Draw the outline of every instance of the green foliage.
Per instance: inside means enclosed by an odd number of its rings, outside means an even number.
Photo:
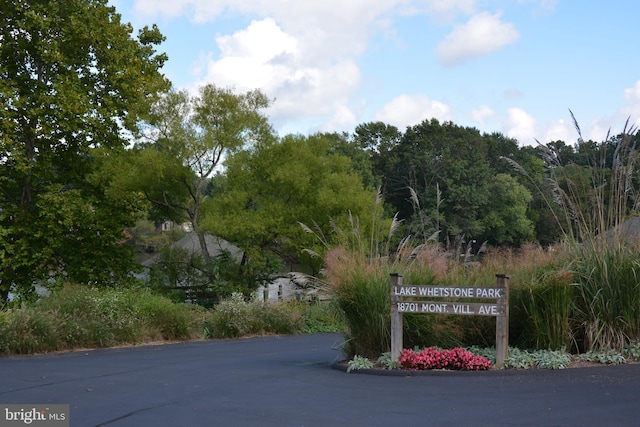
[[[571,355],[563,350],[544,350],[536,352],[536,366],[541,369],[564,369],[568,367],[571,361]]]
[[[492,198],[491,204],[487,208],[488,212],[483,217],[484,231],[480,238],[487,239],[490,244],[520,244],[533,240],[534,236],[533,224],[526,215],[528,206],[532,199],[531,193],[508,174],[497,174],[488,185]]]
[[[152,331],[148,335],[155,336],[159,339],[172,341],[175,340],[187,340],[196,337],[196,332],[201,323],[204,313],[192,306],[179,303],[175,303],[168,299],[157,296],[152,296],[148,295],[144,298],[140,299],[135,308],[137,315],[147,326]]]
[[[381,274],[363,276],[356,273],[346,281],[334,287],[335,296],[340,307],[344,314],[347,328],[345,350],[348,355],[365,354],[373,356],[388,351],[390,344],[390,326],[389,303],[390,288],[388,276]]]
[[[528,369],[532,368],[547,369],[564,369],[568,367],[571,361],[571,355],[563,350],[546,350],[528,351],[510,347],[508,356],[505,362],[505,368],[520,369]]]
[[[379,358],[377,359],[376,364],[380,366],[384,369],[391,370],[400,368],[400,365],[398,361],[393,361],[390,352],[386,352],[381,354]]]
[[[614,350],[609,349],[607,350],[593,351],[589,351],[585,353],[579,355],[579,359],[583,361],[593,362],[597,362],[603,364],[624,364],[627,362],[623,354],[619,352]]]
[[[159,253],[173,242],[185,236],[186,232],[179,229],[178,226],[174,226],[167,232],[158,233],[154,223],[146,219],[139,219],[134,226],[127,230],[132,236],[131,240],[137,254],[148,254]]]
[[[286,304],[270,304],[252,299],[247,301],[241,293],[233,293],[230,298],[225,299],[215,306],[214,310],[206,316],[203,335],[207,338],[231,338],[252,335],[275,334],[289,334],[302,330],[301,318],[295,310],[291,310]]]
[[[399,218],[406,221],[408,229],[416,229],[416,222],[423,226],[428,223],[434,231],[440,232],[439,239],[444,242],[463,235],[497,244],[523,244],[533,237],[532,223],[527,214],[527,208],[531,198],[530,191],[515,179],[509,177],[510,170],[500,158],[520,159],[538,173],[535,163],[528,154],[518,152],[517,141],[497,135],[482,135],[476,129],[461,127],[449,122],[441,124],[433,119],[408,128],[403,135],[396,134],[378,124],[369,124],[357,128],[355,138],[371,155],[374,174],[382,177],[386,199],[398,213]]]
[[[198,238],[200,258],[197,263],[178,261],[174,258],[170,261],[182,274],[203,282],[197,287],[214,289],[213,302],[243,286],[248,290],[257,287],[262,276],[270,274],[274,267],[271,257],[264,256],[259,252],[244,255],[246,261],[239,265],[231,281],[236,288],[229,286],[223,291],[216,290],[228,282],[228,277],[219,277],[218,273],[225,269],[225,264],[213,259],[207,246],[207,230],[203,228],[204,206],[207,202],[218,204],[209,197],[211,179],[224,158],[232,153],[259,141],[272,138],[272,131],[262,112],[271,102],[258,90],[236,95],[232,89],[209,84],[200,88],[198,96],[192,96],[185,91],[171,91],[155,103],[147,125],[151,140],[142,140],[129,152],[119,169],[127,171],[115,180],[120,188],[141,193],[152,205],[150,217],[156,220],[170,219],[180,223],[189,223]],[[169,271],[170,282],[176,282]]]
[[[293,312],[293,319],[297,316],[301,317],[302,328],[300,332],[305,333],[317,333],[340,332],[344,331],[345,327],[342,313],[334,301],[327,302],[315,303],[310,304],[299,302],[291,302],[287,304]]]
[[[327,277],[336,300],[344,312],[347,329],[346,354],[376,355],[388,351],[389,342],[390,272],[403,271],[406,283],[454,285],[461,286],[493,286],[497,272],[512,272],[510,280],[510,341],[513,346],[561,351],[567,348],[574,352],[612,349],[620,352],[638,339],[638,258],[637,251],[630,250],[593,252],[594,259],[582,255],[575,257],[576,252],[569,247],[552,252],[531,249],[521,250],[516,257],[504,251],[489,253],[478,266],[469,268],[450,262],[441,253],[419,254],[410,262],[399,263],[397,258],[392,262],[383,259],[362,257],[355,253],[340,249],[330,250],[325,258]],[[495,334],[495,320],[491,318],[459,316],[435,316],[420,314],[404,314],[404,338],[407,345],[438,345],[448,348],[460,345],[493,345]],[[427,259],[429,263],[420,262]]]
[[[592,246],[586,245],[576,253],[576,258],[571,266],[576,273],[578,283],[576,294],[574,311],[575,321],[579,325],[578,338],[581,351],[614,349],[621,351],[627,343],[640,337],[640,318],[636,304],[640,299],[640,286],[638,280],[640,273],[640,255],[636,249],[629,247]]]
[[[569,272],[560,268],[555,269],[551,266],[545,266],[524,282],[519,282],[512,292],[512,303],[515,307],[511,314],[521,329],[518,337],[515,342],[524,347],[558,349],[575,347],[574,327],[572,315],[572,304],[574,299],[575,285],[573,281],[573,275]]]
[[[637,129],[626,125],[621,134],[598,143],[583,140],[575,116],[574,123],[579,135],[576,152],[559,140],[540,147],[550,173],[551,194],[540,191],[566,240],[573,245],[566,250],[570,260],[562,269],[567,271],[575,283],[571,297],[570,313],[572,345],[579,351],[614,349],[620,351],[640,334],[640,319],[635,302],[640,297],[638,284],[639,262],[637,244],[632,238],[638,234],[633,230],[634,219],[627,219],[637,208],[639,191],[637,183],[638,139]],[[560,304],[553,304],[557,314],[567,312],[566,295],[557,300]],[[552,322],[561,330],[566,328],[566,314]]]
[[[149,270],[148,284],[155,291],[167,296],[176,301],[188,301],[192,303],[211,308],[218,302],[236,292],[249,296],[258,288],[259,284],[269,282],[277,271],[281,270],[282,266],[278,259],[268,254],[257,254],[248,261],[240,260],[228,250],[222,250],[206,264],[202,256],[189,250],[177,247],[170,247],[164,249],[155,263]],[[245,258],[249,255],[245,251]]]
[[[26,354],[42,352],[59,349],[59,342],[56,326],[60,326],[60,321],[50,313],[24,309],[9,310],[3,314],[4,320],[0,325],[0,337],[0,350],[5,354]]]
[[[345,352],[349,355],[359,354],[374,357],[389,350],[390,342],[390,273],[402,272],[409,283],[431,284],[447,262],[436,250],[427,246],[416,250],[413,255],[408,251],[397,254],[393,262],[388,262],[386,257],[370,257],[365,253],[346,251],[338,248],[329,251],[325,258],[325,272],[330,291],[344,314],[347,330],[345,334]],[[437,320],[434,316],[404,314],[404,338],[406,346],[429,343],[447,346],[459,344],[460,332],[447,318]]]
[[[0,355],[19,354],[136,344],[159,341],[188,340],[196,338],[224,338],[251,335],[334,332],[344,330],[340,314],[332,304],[307,304],[300,301],[274,304],[244,299],[240,293],[235,294],[212,310],[206,310],[196,305],[172,302],[168,299],[140,289],[100,289],[77,286],[64,286],[51,295],[33,303],[0,311]]]
[[[640,360],[640,342],[636,341],[633,341],[633,342],[626,344],[625,349],[624,347],[623,354],[627,357],[636,360]]]
[[[217,268],[218,264],[215,258],[209,266],[205,265],[201,256],[180,248],[165,248],[157,261],[149,270],[149,285],[154,291],[166,296],[175,302],[188,301],[206,307],[211,307],[220,299],[223,294],[220,283],[216,281]]]
[[[368,358],[357,355],[355,355],[352,360],[348,362],[347,372],[349,373],[355,370],[370,369],[374,367],[374,363],[369,360]]]
[[[387,178],[386,173],[388,168],[395,164],[396,159],[393,158],[393,147],[398,144],[402,135],[400,131],[395,127],[381,122],[372,122],[359,125],[355,128],[353,138],[353,144],[369,156],[371,173],[373,174],[373,183],[378,187],[382,185]],[[368,174],[363,174],[363,180],[366,184]]]
[[[332,222],[341,226],[349,222],[349,211],[354,216],[363,215],[369,207],[373,192],[364,189],[360,176],[354,172],[350,159],[333,152],[334,141],[326,135],[315,135],[310,137],[288,136],[279,141],[267,140],[247,150],[239,152],[229,158],[226,163],[226,176],[222,187],[208,203],[203,225],[209,232],[233,242],[251,252],[249,259],[259,260],[260,253],[270,252],[284,257],[290,262],[304,256],[302,248],[313,248],[316,242],[297,223],[316,224],[322,229],[329,229]]]
[[[182,304],[173,304],[168,300],[141,290],[100,290],[92,288],[75,286],[66,286],[33,304],[0,312],[0,349],[5,354],[23,354],[81,348],[105,347],[126,344],[138,344],[143,342],[163,339],[168,340],[182,340],[194,338],[203,317],[202,312],[195,307]]]
[[[467,346],[465,349],[476,355],[483,357],[488,360],[493,364],[495,364],[496,352],[495,347],[491,348],[492,347],[482,347],[478,345]],[[512,349],[510,349],[510,355]],[[515,351],[519,351],[516,348]]]
[[[17,0],[3,8],[0,31],[0,99],[6,107],[0,119],[0,228],[2,235],[0,242],[0,302],[5,302],[10,288],[16,293],[29,292],[37,281],[42,285],[51,277],[68,277],[80,283],[101,283],[131,267],[130,254],[119,245],[123,230],[136,216],[137,206],[129,206],[122,195],[111,193],[103,180],[99,179],[102,153],[115,152],[127,144],[125,134],[133,132],[157,92],[167,87],[167,82],[159,71],[166,59],[165,55],[156,53],[155,46],[164,40],[156,27],[142,29],[137,39],[131,36],[132,26],[120,23],[120,16],[103,1],[81,1]]]

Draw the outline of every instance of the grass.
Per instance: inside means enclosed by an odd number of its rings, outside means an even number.
[[[424,249],[425,253],[399,260],[361,258],[358,254],[337,249],[328,252],[326,258],[326,278],[337,302],[344,313],[347,328],[345,349],[347,356],[361,355],[372,359],[388,351],[390,346],[390,272],[401,272],[404,276],[404,283],[427,285],[436,283],[448,286],[494,286],[496,272],[507,272],[510,276],[510,344],[519,348],[557,351],[565,349],[574,353],[612,349],[620,352],[632,342],[637,342],[640,337],[640,310],[636,307],[640,297],[640,252],[624,248],[614,251],[590,251],[576,256],[576,250],[568,246],[549,253],[529,246],[518,252],[489,251],[483,263],[470,270],[433,248]],[[491,346],[495,344],[495,319],[490,317],[413,314],[405,313],[403,337],[406,349],[415,346],[437,346],[445,348],[474,345]]]
[[[613,349],[620,351],[629,343],[640,336],[640,315],[637,302],[640,301],[640,252],[627,247],[612,248],[607,246],[597,250],[586,248],[581,250],[573,263],[573,267],[579,280],[575,300],[575,320],[579,329],[580,348],[587,351]]]
[[[522,302],[538,329],[537,344],[556,346],[571,344],[574,351],[581,352],[614,350],[621,351],[640,336],[640,313],[636,305],[640,297],[640,247],[628,236],[635,234],[626,226],[629,218],[638,215],[640,191],[637,175],[637,163],[639,159],[637,128],[627,123],[620,134],[612,137],[608,135],[602,143],[595,144],[583,141],[579,125],[571,114],[578,134],[577,146],[592,149],[593,155],[586,167],[573,164],[563,165],[557,160],[562,157],[551,145],[539,147],[547,163],[553,200],[548,200],[541,192],[564,234],[565,243],[561,255],[563,263],[549,264],[530,287],[535,291],[530,298],[523,298]],[[515,168],[526,174],[516,163]]]
[[[334,332],[345,329],[340,310],[332,303],[309,304],[302,302],[265,303],[253,300],[247,301],[238,293],[211,309],[205,309],[196,305],[176,303],[167,298],[142,289],[98,289],[68,285],[32,304],[0,311],[0,355],[41,353],[86,348],[93,348],[140,344],[162,341],[180,341],[206,338],[230,338],[251,335]]]

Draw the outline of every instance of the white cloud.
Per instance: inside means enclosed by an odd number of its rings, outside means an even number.
[[[549,142],[560,140],[571,144],[575,143],[577,137],[575,129],[573,125],[569,125],[564,119],[560,119],[552,122],[547,128],[543,139],[538,139],[540,143],[545,144]]]
[[[473,109],[471,112],[471,116],[474,121],[478,124],[481,129],[485,127],[487,118],[488,120],[495,115],[494,111],[488,105],[482,105]]]
[[[447,14],[453,12],[460,12],[470,14],[474,11],[476,0],[458,0],[454,1],[450,0],[431,0],[427,2],[427,9],[431,12],[437,14]]]
[[[518,0],[518,3],[525,4],[531,3],[535,5],[534,14],[536,15],[540,15],[553,12],[555,11],[556,4],[558,3],[558,0]]]
[[[338,105],[335,112],[331,118],[329,122],[324,125],[321,130],[328,132],[333,132],[337,130],[352,130],[357,124],[357,117],[351,109],[344,105]]]
[[[215,36],[218,51],[202,52],[200,62],[192,65],[195,77],[192,88],[211,82],[221,86],[232,86],[241,91],[259,88],[276,101],[268,112],[273,126],[303,132],[319,130],[351,130],[360,118],[361,102],[356,99],[362,79],[358,59],[366,50],[373,34],[392,30],[393,20],[405,14],[426,14],[442,22],[462,16],[469,16],[476,12],[477,0],[328,0],[321,1],[257,0],[134,0],[134,12],[140,16],[169,20],[182,17],[196,23],[213,22],[219,18],[228,22],[237,17],[255,17],[254,21],[244,28]],[[472,16],[465,24],[455,26],[452,32],[436,47],[440,62],[449,66],[496,51],[518,40],[519,35],[513,24],[501,21],[501,15],[484,12]],[[397,97],[378,110],[375,118],[402,128],[432,118],[445,121],[453,119],[451,106],[423,95],[404,94]],[[471,112],[472,119],[481,124],[495,120],[495,113],[485,104]],[[292,129],[296,123],[309,129]]]
[[[356,90],[360,82],[360,70],[353,60],[337,58],[333,63],[320,67],[309,64],[302,49],[303,44],[298,38],[286,33],[271,19],[254,21],[246,28],[230,35],[218,36],[216,42],[220,51],[220,58],[204,57],[204,64],[196,67],[204,72],[199,78],[198,86],[211,81],[220,86],[231,86],[240,92],[259,88],[275,101],[269,112],[270,118],[277,127],[285,120],[301,119],[307,116],[332,116],[331,123],[353,126],[355,122],[355,117],[349,106],[350,95]]]
[[[408,5],[406,10],[413,11],[414,14],[419,13],[425,13],[430,16],[436,21],[440,23],[448,23],[454,20],[459,15],[470,15],[474,13],[477,1],[478,0],[429,0],[427,1],[421,1],[407,2]]]
[[[425,120],[435,118],[442,122],[452,120],[451,108],[447,105],[439,101],[434,101],[423,95],[412,96],[404,94],[395,98],[381,108],[375,115],[375,120],[384,122],[395,126],[400,129],[418,124]]]
[[[605,141],[610,134],[614,134],[619,133],[622,129],[617,129],[612,127],[612,124],[615,120],[608,119],[600,117],[602,118],[596,118],[591,121],[587,127],[587,130],[582,129],[583,137],[586,140],[592,140],[596,142],[600,142]],[[576,134],[576,140],[577,138],[577,131]]]
[[[514,25],[500,20],[500,14],[493,15],[487,12],[483,12],[474,16],[465,24],[456,25],[453,30],[437,47],[437,54],[441,63],[446,66],[455,66],[474,58],[480,57],[499,50],[505,46],[515,43],[519,38],[519,34]]]
[[[215,40],[220,54],[202,54],[200,63],[192,66],[197,80],[193,86],[211,82],[223,86],[233,86],[238,90],[262,89],[275,102],[269,113],[274,126],[279,127],[286,121],[305,119],[305,125],[312,123],[319,128],[324,128],[323,123],[337,124],[351,122],[356,125],[355,114],[351,105],[361,79],[361,72],[355,60],[367,49],[371,35],[390,26],[389,16],[394,16],[393,11],[404,4],[406,0],[382,0],[374,2],[367,0],[326,0],[322,2],[292,2],[285,0],[221,0],[214,2],[207,0],[136,0],[136,11],[152,16],[159,15],[169,18],[181,15],[198,22],[212,21],[222,13],[235,13],[260,17],[243,30],[217,36]],[[300,133],[318,129],[299,129]]]
[[[627,103],[621,110],[621,114],[624,120],[629,119],[630,125],[640,126],[640,80],[638,80],[633,87],[624,90],[624,97]]]
[[[220,51],[220,58],[216,59],[209,57],[205,58],[205,65],[197,67],[206,70],[201,83],[212,82],[222,86],[234,86],[240,90],[246,91],[258,87],[267,92],[273,92],[278,84],[304,79],[305,70],[293,71],[298,51],[298,43],[296,39],[286,34],[270,18],[262,21],[254,21],[247,28],[230,35],[216,37],[216,43]]]
[[[254,16],[259,19],[269,17],[279,24],[285,32],[292,34],[303,41],[308,47],[313,47],[316,57],[323,58],[329,54],[334,57],[346,54],[361,53],[366,47],[371,34],[389,25],[388,17],[407,1],[405,0],[378,0],[374,2],[367,0],[347,0],[302,1],[272,0],[135,0],[134,12],[139,16],[173,18],[186,15],[191,21],[198,23],[211,22],[224,13]]]
[[[536,119],[524,110],[519,108],[510,108],[508,111],[508,117],[504,125],[504,129],[503,130],[506,135],[517,140],[520,144],[527,145],[532,145],[536,144],[535,140],[536,136]]]

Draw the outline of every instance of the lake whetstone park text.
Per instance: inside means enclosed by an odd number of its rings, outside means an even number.
[[[402,274],[391,274],[391,356],[393,361],[398,361],[403,345],[403,328],[402,313],[444,314],[457,315],[475,315],[496,317],[496,368],[502,368],[508,352],[508,321],[509,316],[508,297],[509,291],[507,275],[496,275],[496,286],[492,288],[480,287],[457,287],[409,285],[402,284]],[[470,302],[460,301],[465,299],[480,300],[489,300],[489,302]]]

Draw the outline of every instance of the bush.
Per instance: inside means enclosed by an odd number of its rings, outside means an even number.
[[[302,316],[300,312],[299,305],[287,303],[271,303],[259,301],[255,299],[246,300],[243,294],[238,292],[216,305],[213,310],[207,313],[205,320],[203,337],[208,338],[229,338],[253,335],[274,334],[288,334],[300,332],[303,328]]]
[[[101,290],[78,286],[66,286],[49,296],[45,297],[33,304],[0,312],[0,351],[4,354],[22,354],[80,348],[105,347],[126,344],[134,344],[161,339],[190,339],[196,337],[203,318],[202,311],[193,306],[172,303],[166,298],[153,295],[147,291],[136,289],[105,289]]]
[[[151,337],[156,337],[165,340],[187,340],[192,339],[197,336],[197,332],[201,325],[204,318],[204,310],[198,306],[190,305],[182,303],[175,303],[164,297],[153,295],[149,295],[140,301],[136,308],[139,318],[144,319],[147,329],[147,334]]]
[[[302,327],[301,333],[316,333],[341,332],[345,330],[345,326],[343,316],[337,304],[332,301],[308,304],[300,302],[294,302],[290,303],[294,311],[299,313],[301,317]]]
[[[64,347],[58,332],[59,321],[50,313],[42,312],[28,308],[23,308],[19,309],[13,309],[3,314],[4,319],[0,324],[0,339],[1,349],[3,354],[27,354],[57,350]]]

